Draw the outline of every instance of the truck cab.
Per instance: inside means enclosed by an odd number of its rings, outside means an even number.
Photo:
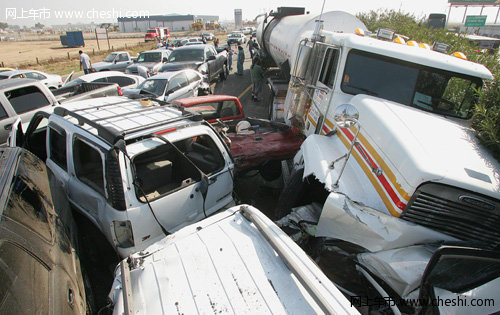
[[[408,278],[386,267],[398,264],[411,264],[412,257],[419,257],[423,265],[411,267],[414,284],[419,282],[430,256],[421,255],[414,245],[444,242],[473,242],[489,248],[500,245],[500,236],[496,231],[499,223],[500,199],[500,164],[479,142],[470,126],[470,120],[483,81],[493,79],[491,72],[482,65],[465,60],[461,53],[449,54],[428,49],[426,45],[410,46],[390,30],[379,31],[380,38],[363,37],[363,31],[349,15],[329,13],[323,14],[324,25],[309,23],[315,18],[295,16],[276,17],[259,28],[261,45],[285,74],[290,74],[283,108],[274,107],[270,116],[299,128],[307,137],[293,161],[294,166],[290,180],[283,190],[276,212],[277,219],[286,215],[279,225],[293,227],[290,220],[301,226],[300,233],[340,241],[358,248],[353,254],[363,253],[385,259],[364,259],[357,254],[358,261],[381,279],[396,277]],[[340,30],[331,27],[332,20],[340,24],[350,19],[351,29]],[[390,287],[404,298],[417,287],[410,285],[408,290],[397,290],[397,286]],[[434,43],[434,49],[443,51],[443,43]],[[396,260],[395,249],[406,252]]]

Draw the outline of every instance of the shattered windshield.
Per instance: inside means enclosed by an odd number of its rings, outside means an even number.
[[[179,50],[174,50],[170,55],[168,59],[168,62],[174,62],[195,61],[203,61],[204,59],[204,49],[183,49]]]
[[[356,50],[352,50],[349,54],[346,65],[341,87],[345,93],[354,94],[367,94],[439,114],[465,119],[469,118],[477,97],[475,90],[481,87],[482,83],[481,79],[460,74],[415,64]]]
[[[145,62],[160,62],[161,60],[161,52],[150,52],[146,53],[141,53],[136,61],[140,63]]]

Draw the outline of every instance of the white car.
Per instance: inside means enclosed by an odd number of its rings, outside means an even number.
[[[124,89],[123,91],[124,95],[139,94],[146,95],[150,95],[159,100],[170,102],[174,100],[189,97],[194,97],[208,92],[210,87],[203,75],[196,71],[191,69],[181,70],[161,73],[151,77],[146,80],[135,89]]]
[[[0,76],[0,80],[4,79],[25,78],[34,79],[42,82],[47,87],[52,90],[59,88],[64,84],[60,75],[49,74],[35,70],[12,70],[10,71],[5,71],[1,72]]]
[[[104,72],[90,73],[92,74],[83,75],[75,79],[64,84],[64,87],[68,87],[72,86],[77,85],[84,82],[107,82],[114,83],[118,84],[121,88],[135,88],[145,80],[143,77],[137,75],[127,74],[122,72],[116,71],[102,71]]]

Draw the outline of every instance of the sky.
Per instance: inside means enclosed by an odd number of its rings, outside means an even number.
[[[256,15],[275,9],[280,6],[293,6],[304,7],[312,13],[319,13],[323,4],[323,0],[309,0],[306,5],[304,0],[189,0],[185,1],[173,0],[45,0],[2,0],[0,6],[0,21],[12,24],[31,26],[38,22],[47,25],[57,25],[69,23],[116,22],[116,16],[121,16],[148,13],[152,15],[173,14],[218,15],[220,20],[234,20],[234,8],[242,9],[244,20],[252,20]],[[380,1],[366,0],[325,0],[324,11],[343,10],[353,14],[381,9],[393,9],[413,14],[418,17],[428,16],[429,13],[443,13],[448,14],[449,5],[447,0],[384,0]],[[464,8],[454,8],[451,11],[449,22],[461,22],[464,15]],[[498,10],[498,8],[485,8],[482,14],[488,16],[487,23],[494,23]],[[466,15],[479,15],[481,7],[469,7]]]

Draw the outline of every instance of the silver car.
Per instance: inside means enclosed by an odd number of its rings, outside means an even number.
[[[108,70],[123,71],[132,63],[129,53],[124,51],[111,52],[102,62],[95,63],[91,66],[97,71],[110,71]]]

